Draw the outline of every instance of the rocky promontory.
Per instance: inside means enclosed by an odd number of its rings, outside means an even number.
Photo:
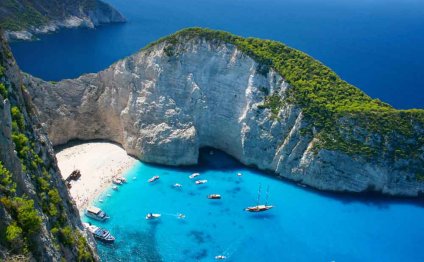
[[[6,32],[6,37],[10,39],[26,40],[30,40],[34,39],[36,34],[42,34],[56,31],[61,28],[87,27],[92,28],[101,24],[106,23],[125,22],[125,18],[120,13],[107,3],[99,0],[75,0],[53,1],[36,0],[34,1],[10,0],[2,0],[0,3],[0,25]]]
[[[94,261],[97,257],[96,253],[88,243],[86,239],[92,240],[83,230],[78,212],[60,175],[52,145],[35,112],[28,93],[22,82],[22,75],[0,30],[0,261]]]
[[[355,87],[343,81],[327,67],[303,53],[277,42],[250,38],[246,39],[223,32],[195,28],[184,30],[150,45],[133,55],[117,62],[104,71],[54,83],[27,76],[26,87],[53,144],[62,144],[74,139],[107,139],[121,144],[128,153],[144,161],[169,165],[191,165],[197,163],[199,148],[208,146],[222,150],[245,163],[321,190],[351,192],[377,192],[390,195],[407,196],[419,196],[424,190],[424,110],[397,110],[376,99],[372,99]]]

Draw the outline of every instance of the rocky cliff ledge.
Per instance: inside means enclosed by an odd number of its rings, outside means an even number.
[[[6,37],[11,39],[30,40],[34,38],[34,34],[39,34],[53,32],[61,28],[86,27],[93,28],[103,23],[124,22],[125,18],[116,10],[108,4],[98,0],[64,0],[60,1],[40,0],[31,1],[21,0],[2,0],[0,3],[0,24],[6,31]]]
[[[1,32],[0,33],[0,261],[92,261],[97,258],[84,237],[78,211],[75,207],[71,199],[59,172],[53,150],[52,145],[33,110],[28,94],[22,83],[22,75]]]
[[[423,192],[424,146],[424,110],[397,110],[384,103],[370,98],[358,89],[343,81],[329,69],[305,54],[277,42],[242,38],[227,33],[202,29],[187,29],[153,43],[136,54],[117,62],[104,71],[52,84],[29,76],[26,81],[30,95],[53,144],[62,144],[72,139],[108,139],[119,143],[131,154],[144,161],[170,165],[191,165],[197,162],[199,148],[207,146],[223,150],[245,164],[274,172],[278,175],[321,190],[354,192],[375,191],[390,195],[417,196]]]

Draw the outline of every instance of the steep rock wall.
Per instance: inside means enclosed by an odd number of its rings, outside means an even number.
[[[163,41],[116,63],[109,68],[97,74],[88,74],[72,80],[66,80],[53,84],[28,76],[27,83],[32,99],[40,114],[40,118],[48,131],[49,137],[54,144],[62,144],[72,139],[108,139],[119,143],[131,154],[144,161],[170,165],[188,165],[197,163],[199,147],[208,146],[220,149],[232,155],[245,164],[272,171],[281,176],[323,190],[358,192],[373,190],[387,194],[415,196],[424,190],[424,186],[406,171],[394,170],[387,165],[385,159],[378,158],[371,161],[359,156],[350,156],[340,151],[318,150],[313,146],[320,140],[314,134],[304,135],[301,130],[309,124],[304,117],[301,108],[290,102],[285,103],[276,115],[268,109],[262,107],[265,97],[271,94],[278,94],[283,100],[288,94],[289,86],[281,75],[273,70],[263,70],[263,66],[231,44],[221,41],[207,40],[201,37],[187,39],[174,43]]]
[[[86,27],[92,28],[104,23],[125,22],[125,18],[118,11],[108,4],[99,0],[64,0],[60,1],[42,0],[29,1],[15,0],[5,0],[0,2],[0,24],[6,31],[6,37],[11,39],[30,40],[34,38],[34,34],[39,34],[53,32],[63,28]]]
[[[82,237],[83,233],[79,214],[60,175],[52,145],[33,110],[26,90],[22,83],[22,75],[0,30],[0,170],[0,260],[13,261],[60,261],[64,259],[68,261],[91,261],[96,258],[94,253]],[[67,231],[67,243],[62,242]],[[13,227],[15,235],[11,234]],[[22,229],[20,234],[18,228]],[[58,231],[54,232],[55,227]]]

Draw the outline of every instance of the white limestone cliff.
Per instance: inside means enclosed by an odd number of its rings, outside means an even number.
[[[171,44],[165,41],[159,43],[117,62],[107,69],[97,74],[84,75],[77,79],[67,80],[56,83],[50,83],[28,76],[27,86],[37,110],[53,144],[63,144],[73,139],[107,139],[121,144],[126,151],[144,161],[170,165],[189,165],[197,163],[199,148],[209,146],[225,151],[243,163],[276,173],[281,176],[321,190],[359,192],[370,190],[392,195],[416,196],[424,190],[424,184],[407,178],[412,175],[405,172],[392,170],[379,161],[367,161],[360,157],[353,157],[339,151],[313,150],[317,137],[301,135],[301,129],[309,123],[304,119],[301,108],[287,102],[278,114],[278,118],[273,117],[269,109],[260,108],[266,96],[276,92],[283,98],[290,87],[280,75],[272,69],[264,75],[258,63],[232,45],[221,41],[209,41],[202,38],[192,38],[177,44]]]

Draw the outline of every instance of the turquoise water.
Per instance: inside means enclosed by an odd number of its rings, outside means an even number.
[[[410,203],[371,198],[371,200],[320,194],[278,179],[268,174],[244,167],[230,157],[220,152],[210,155],[202,150],[199,166],[189,168],[170,168],[140,163],[136,164],[127,174],[128,183],[122,186],[119,191],[108,190],[100,198],[104,201],[95,203],[111,215],[111,219],[105,223],[90,221],[110,230],[117,240],[113,245],[97,244],[102,261],[213,261],[216,255],[223,254],[228,257],[227,261],[424,261],[422,246],[424,242],[424,208]],[[269,202],[276,207],[265,213],[254,214],[243,211],[245,207],[256,203],[258,184],[270,189]],[[207,179],[208,183],[203,186],[195,185],[193,180],[187,177],[194,172],[202,173],[199,179]],[[145,220],[145,215],[150,212],[163,214],[161,218],[154,222]],[[212,193],[222,194],[222,200],[210,200],[205,197]],[[155,183],[151,184],[146,181],[154,175],[159,175],[160,179]],[[172,187],[175,182],[183,185],[181,191]],[[186,215],[186,219],[177,219],[178,212]],[[241,177],[237,176],[238,171],[242,173]]]
[[[421,76],[424,71],[424,0],[219,0],[107,0],[127,17],[129,23],[103,26],[95,29],[64,30],[60,33],[41,36],[41,41],[13,43],[12,48],[21,68],[25,71],[47,80],[56,80],[78,76],[83,73],[95,72],[105,68],[114,62],[137,51],[148,43],[185,27],[199,26],[225,30],[244,36],[253,36],[281,41],[293,47],[306,52],[332,68],[344,79],[360,88],[373,97],[378,98],[399,108],[424,107],[424,83]]]

